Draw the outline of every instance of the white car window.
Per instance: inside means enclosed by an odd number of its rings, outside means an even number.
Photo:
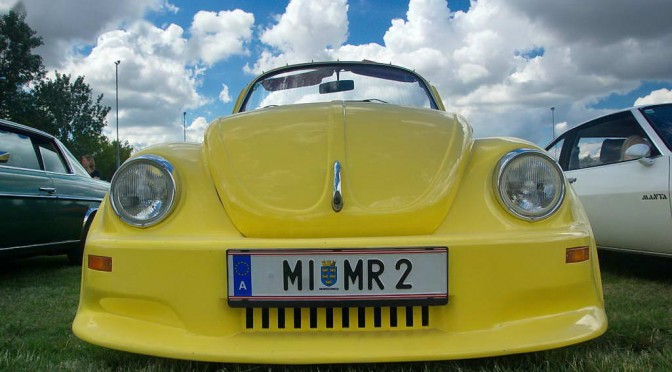
[[[45,170],[52,172],[65,174],[69,173],[63,159],[53,143],[42,143],[38,145],[44,162]]]
[[[621,112],[597,120],[594,122],[585,124],[577,130],[573,145],[570,149],[568,170],[580,169],[632,160],[632,158],[625,155],[625,150],[632,145],[640,143],[652,145],[645,133],[630,112]],[[652,156],[657,153],[652,146]]]
[[[37,155],[30,137],[26,135],[10,132],[0,128],[0,155],[3,155],[0,165],[39,170],[40,166]]]

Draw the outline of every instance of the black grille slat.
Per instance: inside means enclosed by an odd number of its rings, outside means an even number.
[[[330,328],[329,329],[333,328],[334,320],[333,322],[333,317],[334,309],[332,308],[327,308],[326,311],[326,328]]]
[[[284,329],[285,327],[285,317],[286,309],[284,308],[278,308],[277,311],[278,328],[280,329]]]
[[[254,319],[253,314],[254,309],[252,308],[246,308],[246,327],[247,329],[251,329],[254,328],[254,324],[253,323]]]
[[[269,314],[270,310],[267,308],[263,308],[262,311],[262,328],[264,329],[268,329],[269,327],[269,320],[270,316]]]
[[[379,307],[375,307],[374,310],[374,327],[376,328],[380,328],[382,325],[382,309]]]
[[[294,316],[294,329],[300,329],[301,327],[301,309],[299,308],[294,308],[294,312],[293,310]]]
[[[361,328],[365,328],[366,324],[366,319],[365,308],[363,307],[358,307],[357,309],[358,327]]]
[[[406,308],[405,306],[406,318],[406,326],[409,327],[413,327],[414,322],[413,319],[413,307],[409,306],[407,306]]]
[[[341,308],[342,320],[342,328],[349,328],[350,321],[349,312],[349,308]]]
[[[381,329],[406,329],[411,328],[415,329],[426,328],[430,326],[430,311],[428,306],[415,307],[411,306],[405,306],[399,307],[394,306],[390,307],[318,308],[314,307],[304,308],[246,308],[244,312],[245,318],[244,327],[249,330],[314,330],[323,329],[336,330]],[[337,316],[340,312],[340,322]],[[302,322],[304,315],[306,321]],[[292,316],[293,320],[287,318]]]

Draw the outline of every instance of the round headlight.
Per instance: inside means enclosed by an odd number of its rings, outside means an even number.
[[[110,199],[113,210],[124,222],[137,227],[147,227],[157,223],[167,216],[172,211],[176,197],[176,180],[174,176],[174,168],[169,162],[160,156],[152,155],[142,155],[130,160],[123,164],[115,174],[111,182],[110,193]]]
[[[530,149],[519,149],[510,152],[503,156],[497,165],[494,181],[500,203],[513,215],[522,219],[532,221],[546,218],[555,212],[561,204],[565,195],[565,185],[563,173],[556,161],[542,151]]]

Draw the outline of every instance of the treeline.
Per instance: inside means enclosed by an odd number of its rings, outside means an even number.
[[[84,81],[84,76],[74,77],[56,72],[54,78],[47,78],[41,56],[33,53],[34,49],[43,45],[42,38],[26,24],[24,12],[13,10],[0,17],[0,118],[9,120],[42,130],[55,136],[77,157],[88,154],[94,156],[97,168],[104,178],[109,180],[116,169],[116,142],[103,135],[102,131],[107,123],[106,117],[112,107],[101,105],[103,93],[94,98],[91,88]],[[122,162],[130,156],[133,147],[125,140],[120,146],[120,157]]]

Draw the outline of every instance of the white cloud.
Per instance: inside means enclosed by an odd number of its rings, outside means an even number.
[[[549,107],[556,106],[556,119],[575,124],[602,113],[588,107],[613,93],[627,93],[640,86],[643,79],[671,80],[669,62],[672,58],[672,24],[659,14],[672,14],[672,2],[657,0],[647,3],[647,7],[624,0],[614,0],[614,10],[601,4],[580,5],[578,0],[548,3],[529,0],[474,0],[468,12],[450,13],[447,2],[442,0],[410,0],[406,19],[392,20],[384,39],[384,45],[344,45],[333,50],[333,59],[350,60],[369,59],[393,63],[417,70],[438,87],[447,108],[464,114],[474,127],[476,136],[507,135],[520,136],[541,144],[550,141],[552,134]],[[628,19],[627,26],[617,27],[613,19]],[[648,25],[650,16],[655,27]]]
[[[178,13],[180,9],[176,6],[172,4],[167,0],[162,0],[162,8],[165,8],[166,11],[176,14]]]
[[[569,124],[566,122],[560,122],[562,123],[557,123],[555,126],[554,132],[554,136],[557,137],[569,129]]]
[[[253,35],[255,16],[242,10],[196,11],[190,25],[152,25],[142,20],[148,12],[174,13],[183,11],[167,0],[121,0],[114,2],[94,2],[82,0],[24,0],[28,24],[46,39],[41,52],[48,68],[75,75],[84,75],[96,94],[105,93],[105,104],[114,107],[114,60],[120,60],[120,130],[124,137],[139,145],[164,140],[182,140],[182,111],[193,112],[206,103],[231,101],[228,85],[209,84],[215,87],[211,98],[201,94],[203,82],[211,78],[208,74],[217,64],[234,56],[250,56],[243,71],[256,73],[286,64],[316,60],[370,60],[401,65],[418,71],[438,88],[448,109],[464,114],[474,127],[476,136],[517,135],[541,144],[549,141],[553,132],[549,107],[555,106],[556,131],[608,112],[589,108],[609,95],[630,93],[646,80],[672,82],[669,63],[672,58],[672,23],[668,20],[672,5],[669,0],[649,0],[645,6],[629,0],[612,0],[607,7],[602,2],[515,0],[473,0],[468,12],[451,12],[447,0],[410,0],[404,17],[392,20],[380,43],[348,44],[348,7],[359,6],[359,2],[342,0],[290,0],[285,10],[269,26],[260,26]],[[636,100],[643,103],[670,101],[670,89],[663,89]],[[189,137],[205,125],[198,118],[188,128]],[[0,10],[16,2],[0,0]]]
[[[113,107],[107,122],[116,124],[115,89],[115,68],[114,61],[121,61],[118,67],[120,136],[132,142],[147,142],[139,138],[147,136],[146,127],[160,128],[169,126],[179,120],[179,115],[186,107],[197,107],[205,103],[207,99],[197,93],[198,77],[186,64],[185,55],[187,41],[184,37],[182,28],[173,24],[162,30],[146,22],[139,21],[124,30],[117,30],[104,33],[99,37],[95,46],[87,56],[76,58],[72,57],[64,68],[65,72],[85,76],[86,82],[96,91],[104,94],[104,104]],[[106,133],[110,134],[111,128],[107,127]],[[161,133],[172,132],[161,129]]]
[[[122,140],[127,140],[138,148],[161,141],[182,140],[182,112],[200,107],[214,100],[199,93],[204,75],[210,66],[233,56],[247,53],[245,43],[251,39],[254,16],[241,10],[214,12],[201,11],[194,14],[188,36],[182,27],[175,24],[156,26],[143,19],[148,12],[163,12],[178,13],[180,9],[167,0],[123,0],[111,2],[94,2],[82,0],[56,0],[46,3],[39,0],[22,0],[27,16],[26,21],[44,40],[45,46],[35,51],[43,56],[46,68],[77,76],[83,75],[95,94],[104,93],[103,104],[112,107],[104,133],[109,136],[116,135],[115,68],[114,61],[119,60],[119,131]]]
[[[284,14],[279,17],[277,23],[261,33],[260,40],[272,49],[263,51],[253,67],[247,66],[246,71],[256,73],[289,63],[293,63],[329,59],[328,49],[340,47],[347,40],[348,22],[347,15],[348,5],[346,0],[291,0],[288,5]]]
[[[119,25],[132,22],[143,17],[148,11],[176,11],[176,7],[166,0],[126,0],[104,1],[60,0],[45,1],[41,0],[20,0],[26,12],[26,21],[37,34],[43,38],[44,45],[35,51],[42,56],[47,68],[59,68],[68,55],[80,47],[94,42],[100,33],[113,30]]]
[[[400,19],[396,19],[392,20],[392,25],[385,35],[384,38],[386,46],[394,52],[403,53],[429,47],[433,48],[437,47],[437,35],[446,35],[449,30],[449,26],[450,12],[446,4],[445,0],[425,0],[423,1],[410,1],[407,16],[407,21]],[[450,41],[443,39],[449,43]]]
[[[229,94],[229,89],[227,85],[226,84],[222,84],[222,89],[219,94],[219,98],[221,102],[226,103],[224,104],[231,102],[231,98]]]
[[[197,117],[192,123],[188,125],[187,130],[187,142],[192,142],[199,143],[203,142],[204,138],[204,131],[209,127],[209,122],[203,117]]]
[[[672,90],[663,88],[658,90],[653,91],[648,95],[644,97],[641,97],[635,100],[634,106],[641,105],[649,105],[663,103],[672,103]]]
[[[191,43],[196,57],[206,63],[211,64],[221,61],[233,55],[245,54],[244,43],[250,40],[252,33],[251,27],[254,25],[254,15],[238,9],[231,11],[223,11],[217,12],[200,11],[194,16],[190,31],[192,35]]]

